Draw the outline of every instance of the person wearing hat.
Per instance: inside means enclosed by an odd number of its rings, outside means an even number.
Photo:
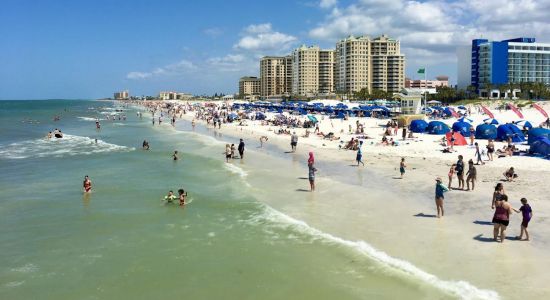
[[[443,203],[444,197],[444,193],[450,190],[447,187],[442,184],[442,179],[438,176],[436,179],[435,195],[435,199],[437,210],[437,217],[439,218],[443,216],[444,214]]]

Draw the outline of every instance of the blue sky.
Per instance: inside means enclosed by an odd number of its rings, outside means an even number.
[[[161,90],[173,90],[197,94],[218,92],[232,93],[237,91],[238,78],[245,75],[257,75],[259,71],[258,60],[260,56],[285,54],[301,44],[316,44],[326,48],[333,48],[336,41],[350,34],[375,36],[385,33],[401,40],[402,51],[407,56],[407,74],[413,76],[418,67],[427,66],[429,77],[442,74],[450,76],[453,81],[456,76],[456,45],[468,45],[470,39],[481,36],[491,39],[501,39],[519,36],[533,36],[542,41],[550,42],[550,29],[547,13],[550,9],[549,0],[486,0],[444,1],[366,0],[344,1],[333,0],[271,1],[96,1],[45,1],[5,0],[0,3],[0,99],[77,98],[110,97],[115,90],[129,89],[133,95],[155,95]]]

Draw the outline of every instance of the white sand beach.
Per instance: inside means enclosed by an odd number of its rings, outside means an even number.
[[[364,140],[363,155],[364,167],[355,167],[355,151],[343,150],[338,147],[355,135],[346,134],[350,123],[354,128],[357,118],[343,120],[317,116],[322,132],[334,132],[341,140],[330,141],[312,134],[306,138],[304,128],[290,129],[300,135],[297,153],[290,153],[290,135],[276,134],[277,126],[261,126],[259,121],[246,120],[247,126],[238,126],[238,123],[224,124],[215,131],[223,141],[238,144],[238,139],[243,138],[252,157],[232,162],[248,172],[249,183],[257,190],[257,197],[277,210],[320,231],[353,243],[359,251],[366,251],[362,241],[392,257],[407,262],[437,278],[425,278],[444,289],[461,288],[459,293],[464,299],[489,298],[516,299],[524,297],[542,299],[550,295],[547,271],[550,267],[550,228],[548,194],[550,190],[550,161],[531,156],[517,156],[498,158],[477,167],[477,183],[474,191],[452,190],[445,195],[445,215],[442,219],[435,218],[434,190],[435,178],[439,176],[447,184],[447,171],[461,153],[466,161],[474,157],[475,149],[471,146],[455,146],[455,153],[442,153],[441,135],[415,134],[415,138],[401,141],[401,129],[396,137],[400,146],[379,146],[386,120],[359,118],[359,122],[364,124],[365,134],[372,138]],[[512,215],[507,232],[508,239],[503,243],[493,242],[493,234],[491,200],[494,187],[499,182],[503,183],[511,205],[518,209],[521,205],[519,198],[526,197],[533,209],[534,216],[529,226],[531,241],[520,241],[513,239],[520,232],[521,214]],[[314,151],[318,170],[317,190],[309,193],[307,181],[299,179],[307,176],[306,160],[308,151]],[[524,117],[535,126],[546,120],[536,109],[523,108]],[[503,123],[520,119],[512,112],[492,109],[496,119]],[[520,176],[513,182],[503,182],[503,172],[512,165]],[[403,179],[399,179],[399,163],[402,156],[406,159],[407,171]],[[471,116],[474,127],[488,116],[474,112]],[[279,181],[268,186],[262,177],[276,173]],[[178,129],[190,130],[190,122],[184,122]],[[480,293],[476,289],[496,291],[497,295]],[[182,117],[188,121],[195,119],[191,111]],[[261,135],[270,139],[259,149]],[[488,141],[480,140],[480,146],[484,149]],[[451,126],[456,119],[443,120]],[[503,142],[496,142],[496,149],[502,148]],[[198,126],[207,125],[200,120],[196,120]],[[522,150],[529,146],[517,145]],[[402,266],[405,273],[412,271]],[[455,176],[453,187],[458,186]],[[542,104],[549,111],[550,105]]]

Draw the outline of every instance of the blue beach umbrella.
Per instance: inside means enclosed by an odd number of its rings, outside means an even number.
[[[519,120],[521,121],[517,121],[513,123],[520,128],[526,127],[525,128],[529,129],[533,128],[532,124],[528,121],[524,120]]]
[[[456,121],[459,122],[464,122],[473,123],[473,120],[465,117],[461,117],[463,118],[460,118]]]
[[[493,118],[486,118],[488,119],[484,119],[483,121],[485,124],[498,125],[499,125],[499,121]]]

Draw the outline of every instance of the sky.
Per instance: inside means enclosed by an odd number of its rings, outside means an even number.
[[[460,1],[440,0],[321,0],[275,1],[213,0],[191,1],[147,0],[103,0],[55,1],[1,0],[0,7],[0,99],[99,98],[112,96],[113,92],[128,89],[132,95],[157,95],[159,91],[175,91],[195,94],[234,93],[238,91],[238,79],[243,76],[259,76],[259,58],[265,55],[284,55],[301,45],[318,45],[323,48],[333,49],[337,41],[350,35],[367,35],[373,37],[386,34],[401,41],[401,52],[406,55],[406,76],[418,79],[417,68],[426,67],[428,79],[440,75],[448,75],[452,83],[456,82],[456,46],[469,45],[474,37],[499,40],[523,36],[536,38],[540,42],[550,42],[550,0],[464,0]]]

